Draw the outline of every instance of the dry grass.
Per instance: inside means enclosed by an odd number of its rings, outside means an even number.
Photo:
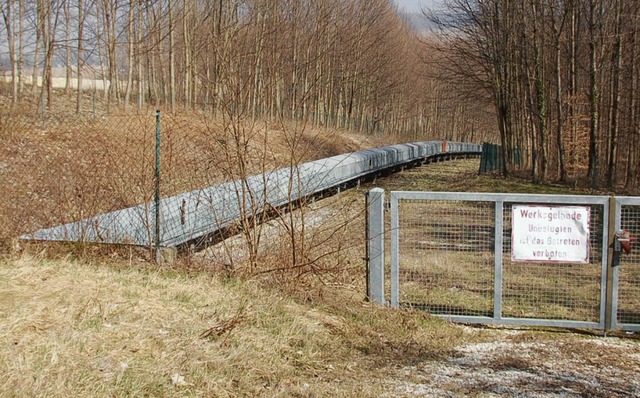
[[[429,307],[435,313],[455,315],[484,315],[491,316],[493,309],[493,254],[485,252],[465,253],[456,253],[452,251],[434,250],[422,251],[401,245],[400,284],[400,301],[408,305]],[[601,268],[599,264],[583,265],[533,264],[514,263],[506,261],[503,270],[503,317],[516,317],[591,321],[596,322],[599,318]],[[635,300],[631,297],[625,296],[625,301]]]
[[[331,242],[334,249],[342,244],[346,254],[325,256],[305,274],[272,271],[285,264],[286,230],[274,220],[273,232],[266,232],[261,266],[265,272],[251,278],[238,277],[234,272],[222,272],[208,256],[186,258],[171,268],[159,268],[131,259],[51,260],[26,254],[0,261],[0,364],[7,374],[0,383],[0,396],[157,396],[376,397],[451,396],[462,395],[481,396],[487,392],[559,394],[567,391],[604,396],[630,396],[638,391],[631,375],[636,374],[640,348],[636,339],[608,340],[600,352],[595,338],[578,334],[529,329],[473,328],[442,322],[419,311],[383,309],[363,302],[364,285],[361,255],[362,212],[358,210],[360,192],[352,191],[313,205],[304,216],[315,226],[308,229],[310,254],[319,255],[322,238],[341,227],[340,218],[353,219],[348,229],[355,234],[335,235]],[[441,257],[441,271],[469,261],[469,253],[459,253],[459,258]],[[592,382],[581,382],[597,369],[607,369]]]
[[[102,249],[83,248],[56,260],[33,249],[0,260],[0,396],[140,396],[392,397],[481,395],[489,391],[514,395],[524,392],[560,394],[568,388],[587,395],[618,396],[640,394],[635,378],[640,350],[637,339],[609,340],[601,352],[598,339],[575,333],[549,332],[533,329],[472,328],[443,322],[419,311],[381,308],[364,302],[362,193],[353,191],[308,207],[304,214],[288,213],[265,229],[258,265],[250,277],[243,273],[246,250],[241,242],[228,242],[238,267],[222,267],[218,256],[206,254],[184,258],[171,267],[157,268],[124,250],[110,258]],[[0,207],[0,229],[8,236],[147,199],[151,182],[153,113],[119,115],[98,109],[98,119],[86,116],[79,121],[67,110],[53,111],[44,124],[36,115],[20,117],[3,107],[1,114],[0,189],[9,193]],[[165,118],[166,192],[176,192],[223,180],[233,173],[218,166],[231,158],[229,129],[222,119],[203,117],[196,112]],[[252,171],[288,164],[291,158],[306,160],[377,144],[355,135],[340,136],[306,126],[247,124],[244,131],[249,139],[246,154]],[[499,181],[475,174],[476,162],[443,163],[375,182],[387,189],[535,191],[544,187],[529,188],[514,180]],[[467,276],[475,253],[448,253],[431,257],[440,276]],[[480,311],[488,305],[485,295],[460,298],[460,305],[477,304]],[[533,376],[523,381],[510,377],[517,369]],[[594,384],[579,381],[604,368]],[[306,231],[291,231],[305,220]],[[293,262],[292,253],[304,256]],[[292,146],[291,137],[302,138]],[[480,262],[490,261],[484,253]]]
[[[318,201],[308,201],[303,208],[287,212],[282,212],[262,225],[259,232],[253,231],[259,235],[258,252],[259,261],[250,274],[260,279],[268,286],[277,286],[282,290],[306,299],[322,295],[323,287],[338,284],[352,286],[362,292],[365,292],[363,263],[363,255],[365,246],[364,233],[364,206],[362,202],[362,193],[354,190]],[[199,265],[217,268],[234,275],[247,274],[250,249],[244,236],[239,234],[194,255]],[[314,288],[308,288],[312,284]]]
[[[454,253],[435,250],[427,252],[411,252],[403,251],[402,263],[400,265],[400,302],[412,306],[425,306],[435,313],[457,315],[484,315],[491,314],[493,309],[493,264],[488,262],[480,253]],[[487,259],[493,259],[491,254]]]
[[[120,262],[86,264],[70,261],[51,261],[24,256],[0,261],[0,339],[2,346],[0,357],[4,375],[0,385],[0,396],[353,396],[374,397],[385,387],[376,381],[378,366],[411,361],[416,362],[443,355],[463,335],[459,331],[418,313],[373,308],[357,300],[344,298],[355,293],[341,294],[341,307],[301,305],[275,291],[266,290],[251,282],[214,277],[206,273],[187,274],[170,270],[161,270]]]

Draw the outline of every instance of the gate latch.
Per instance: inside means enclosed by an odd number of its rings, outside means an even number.
[[[636,240],[637,238],[627,231],[623,230],[618,230],[615,235],[614,240],[614,253],[613,266],[618,266],[620,263],[620,255],[623,250],[626,255],[630,254],[632,242]]]

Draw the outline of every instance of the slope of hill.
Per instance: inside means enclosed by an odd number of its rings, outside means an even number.
[[[200,110],[184,111],[174,114],[162,112],[157,126],[155,109],[125,110],[113,107],[108,113],[104,101],[99,101],[78,116],[71,100],[61,95],[53,107],[43,113],[36,111],[37,107],[28,101],[11,107],[7,99],[0,96],[0,189],[4,200],[0,202],[0,238],[9,238],[38,229],[84,218],[88,216],[150,201],[154,194],[155,132],[158,127],[161,133],[161,195],[165,196],[195,189],[301,162],[394,142],[392,137],[364,135],[346,130],[330,130],[304,123],[270,122],[248,118],[230,120],[223,115],[214,115]],[[91,104],[93,99],[88,95],[84,103]]]
[[[417,311],[376,307],[363,300],[365,288],[362,255],[362,192],[353,190],[314,205],[305,216],[311,221],[325,212],[325,222],[307,224],[309,236],[342,217],[352,220],[341,234],[334,234],[330,243],[348,249],[305,268],[281,269],[282,247],[277,243],[287,239],[287,230],[263,236],[260,268],[249,278],[236,270],[219,266],[209,255],[186,257],[170,267],[158,267],[137,259],[133,251],[102,257],[66,255],[56,258],[50,248],[36,247],[0,259],[0,362],[4,370],[0,396],[138,396],[393,397],[485,395],[586,396],[624,397],[640,394],[640,384],[637,379],[640,342],[634,334],[603,338],[591,332],[526,328],[473,327],[447,323]],[[420,183],[419,188],[472,190],[489,186],[490,178],[475,176],[476,160],[436,164],[401,174],[399,181]],[[515,181],[505,181],[514,190],[542,189]],[[377,182],[394,187],[398,179]]]

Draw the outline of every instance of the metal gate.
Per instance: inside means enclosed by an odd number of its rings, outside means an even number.
[[[386,303],[384,280],[390,281],[389,297],[391,306],[423,309],[435,315],[459,322],[585,328],[640,330],[640,253],[623,254],[619,266],[613,266],[612,228],[623,229],[640,235],[640,198],[616,198],[614,203],[609,197],[595,196],[418,192],[390,192],[390,274],[387,279],[384,274],[384,224],[375,218],[384,211],[374,208],[383,206],[384,190],[372,190],[370,197],[369,257],[370,261],[369,289],[372,300]],[[583,263],[567,262],[558,257],[549,261],[512,261],[513,206],[549,206],[584,209],[589,213],[588,258]]]
[[[635,247],[630,253],[621,255],[619,265],[613,267],[611,301],[612,314],[611,329],[620,329],[634,331],[640,331],[640,247]],[[615,224],[616,230],[622,230],[630,232],[632,236],[640,237],[640,197],[615,197]]]

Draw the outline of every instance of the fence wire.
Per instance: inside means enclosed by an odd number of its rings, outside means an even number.
[[[174,114],[162,110],[158,121],[156,108],[137,109],[133,104],[126,109],[116,101],[87,95],[84,108],[79,113],[62,101],[40,108],[29,102],[18,103],[8,109],[0,108],[0,189],[4,200],[0,208],[0,238],[20,237],[29,239],[127,244],[142,246],[184,247],[219,238],[218,232],[250,231],[270,212],[282,214],[282,207],[313,194],[344,186],[352,180],[389,167],[399,167],[442,152],[443,141],[401,145],[343,155],[344,147],[356,149],[360,144],[341,134],[305,124],[280,120],[263,120],[228,109],[215,111],[204,106],[186,109]],[[477,144],[447,143],[450,152],[478,152]],[[155,167],[157,152],[160,156],[158,178]],[[160,199],[156,206],[156,190]]]
[[[625,324],[640,324],[640,249],[637,241],[632,243],[632,249],[630,253],[621,255],[621,260],[618,269],[619,274],[618,285],[617,319],[618,323]],[[640,237],[640,206],[624,205],[621,208],[620,225],[623,230],[628,231],[635,237]]]
[[[415,192],[391,192],[392,249],[391,254],[391,303],[400,305],[424,309],[434,314],[455,317],[469,321],[481,321],[477,317],[493,318],[493,322],[506,322],[511,324],[566,325],[604,325],[604,242],[606,199],[593,196],[583,200],[576,196],[558,197],[551,201],[540,195],[528,202],[519,198],[516,203],[512,198],[521,195],[497,194],[466,194]],[[557,205],[585,206],[589,208],[589,254],[587,263],[528,261],[511,261],[513,205],[528,205],[539,206],[542,202]],[[638,274],[629,275],[624,295],[637,297]],[[497,210],[501,208],[502,219],[495,220]],[[502,235],[496,247],[496,235],[502,229]]]
[[[399,269],[399,283],[401,287],[399,297],[400,305],[424,309],[436,314],[478,316],[491,316],[493,308],[494,282],[494,206],[492,202],[456,202],[412,200],[399,200],[399,247],[401,262]]]
[[[39,230],[64,225],[53,239],[146,245],[153,241],[154,219],[156,124],[156,109],[107,111],[104,103],[87,100],[85,109],[79,114],[61,105],[46,111],[34,110],[33,104],[19,104],[9,110],[0,111],[0,190],[4,196],[0,209],[0,237],[7,238],[30,234]],[[160,124],[161,140],[160,148],[161,160],[160,194],[163,199],[250,175],[271,171],[288,164],[287,132],[284,127],[266,139],[265,126],[251,120],[228,123],[228,118],[205,111],[192,110],[174,114],[162,111]],[[212,212],[211,197],[196,198],[195,206],[183,207],[183,197],[178,197],[162,205],[163,218],[179,221],[161,225],[161,236],[173,236],[176,228],[187,228],[182,221],[205,211]],[[300,132],[310,144],[306,147],[307,153],[295,153],[297,159],[305,160],[324,155],[333,138],[316,136],[311,132]]]
[[[57,238],[61,240],[79,240],[131,244],[149,244],[154,225],[154,210],[153,201],[155,190],[154,164],[156,140],[155,110],[93,114],[89,112],[73,116],[57,113],[49,115],[5,115],[10,127],[2,126],[3,156],[7,160],[0,175],[4,203],[0,210],[0,226],[8,237],[27,234],[40,229],[68,224]],[[222,147],[227,131],[216,116],[195,112],[179,115],[161,114],[161,170],[160,189],[162,198],[219,183],[238,174],[234,166],[235,156]],[[247,146],[256,145],[250,138]],[[247,167],[246,172],[258,171]],[[79,224],[69,225],[80,220],[85,220]]]
[[[590,255],[588,264],[577,264],[557,262],[552,263],[538,262],[511,262],[512,203],[505,203],[504,210],[503,269],[503,304],[502,308],[504,317],[586,321],[598,322],[600,315],[600,301],[602,266],[602,246],[603,206],[591,205],[590,236]]]

